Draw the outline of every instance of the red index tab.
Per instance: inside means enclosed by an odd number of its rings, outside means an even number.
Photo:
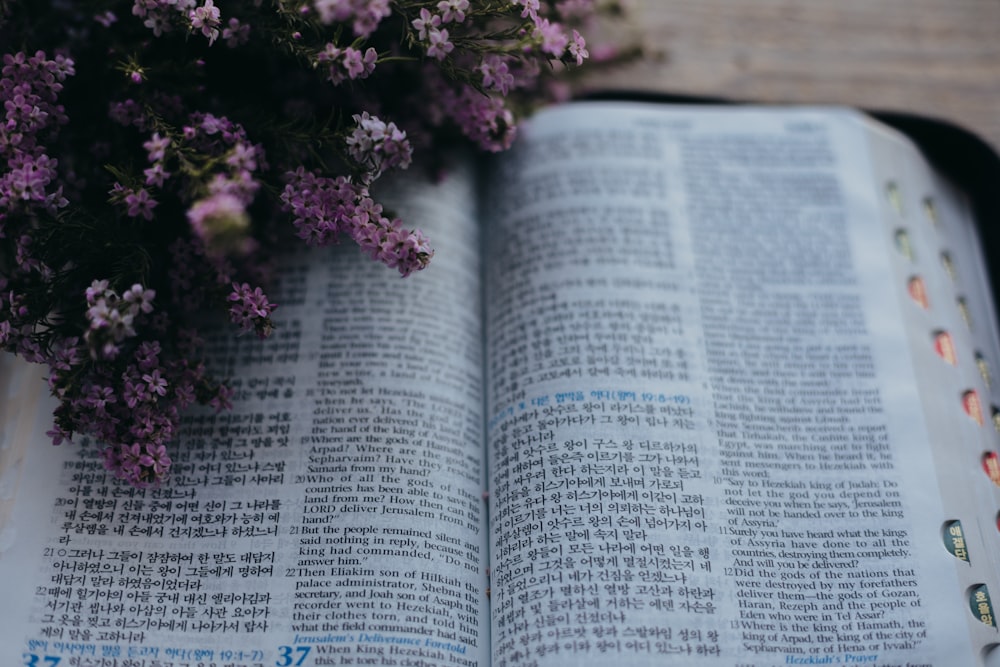
[[[995,452],[987,452],[982,459],[982,466],[987,475],[996,485],[1000,486],[1000,456]]]
[[[967,415],[975,421],[982,427],[984,420],[982,406],[977,391],[973,390],[968,390],[962,396],[962,402],[963,408]]]
[[[929,308],[929,301],[924,280],[919,276],[913,276],[908,282],[907,288],[910,295],[913,300],[924,309]]]
[[[934,348],[937,354],[951,365],[957,365],[957,357],[952,337],[947,331],[939,331],[934,334]]]

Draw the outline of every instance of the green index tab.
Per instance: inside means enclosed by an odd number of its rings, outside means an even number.
[[[969,596],[970,608],[973,614],[978,617],[981,622],[990,627],[997,628],[990,598],[986,584],[981,584],[971,588]]]
[[[897,250],[904,258],[911,261],[914,259],[913,250],[910,241],[908,233],[905,229],[899,229],[895,232],[894,239]]]
[[[960,520],[954,520],[946,523],[944,533],[944,543],[947,550],[955,557],[967,563],[970,563],[965,537]]]

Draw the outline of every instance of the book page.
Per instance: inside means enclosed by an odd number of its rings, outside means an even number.
[[[983,648],[958,570],[962,565],[942,544],[942,495],[904,314],[908,292],[896,279],[892,227],[887,224],[862,116],[848,111],[663,107],[659,105],[589,103],[540,115],[511,153],[499,159],[487,207],[487,383],[494,665],[629,665],[977,664]]]
[[[385,190],[394,208],[430,236],[438,254],[425,271],[407,278],[362,256],[355,246],[298,253],[283,260],[271,298],[278,306],[274,336],[266,342],[221,335],[210,340],[210,354],[223,376],[232,372],[235,409],[218,414],[204,410],[185,419],[182,439],[172,448],[173,474],[161,489],[134,490],[104,472],[94,445],[51,446],[43,434],[50,426],[52,404],[42,402],[29,440],[14,441],[26,457],[0,556],[4,603],[0,616],[1,664],[153,667],[335,665],[482,665],[488,653],[487,546],[485,522],[478,231],[474,221],[474,180],[469,170],[457,169],[437,188],[419,173]],[[33,395],[44,393],[44,383],[37,379]]]

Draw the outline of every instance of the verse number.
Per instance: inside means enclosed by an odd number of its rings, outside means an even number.
[[[276,663],[277,667],[297,667],[301,666],[311,650],[311,646],[278,646],[280,658]]]
[[[21,654],[24,660],[23,664],[27,667],[56,667],[61,661],[61,657],[55,656],[41,656],[31,653]]]

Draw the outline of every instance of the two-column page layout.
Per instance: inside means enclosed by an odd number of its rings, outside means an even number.
[[[436,253],[429,269],[404,280],[347,248],[289,256],[271,290],[277,328],[270,341],[213,337],[211,360],[237,391],[231,412],[192,412],[173,451],[173,475],[160,489],[135,490],[111,479],[91,443],[47,444],[51,408],[39,370],[5,360],[0,383],[0,582],[0,663],[62,667],[274,667],[334,665],[467,666],[644,665],[982,665],[999,639],[990,596],[1000,590],[1000,470],[995,423],[1000,396],[988,370],[1000,355],[994,310],[972,218],[963,196],[932,171],[909,141],[851,110],[695,107],[632,103],[575,103],[542,112],[526,125],[512,151],[486,161],[460,160],[436,186],[413,172],[380,194],[432,238]]]

